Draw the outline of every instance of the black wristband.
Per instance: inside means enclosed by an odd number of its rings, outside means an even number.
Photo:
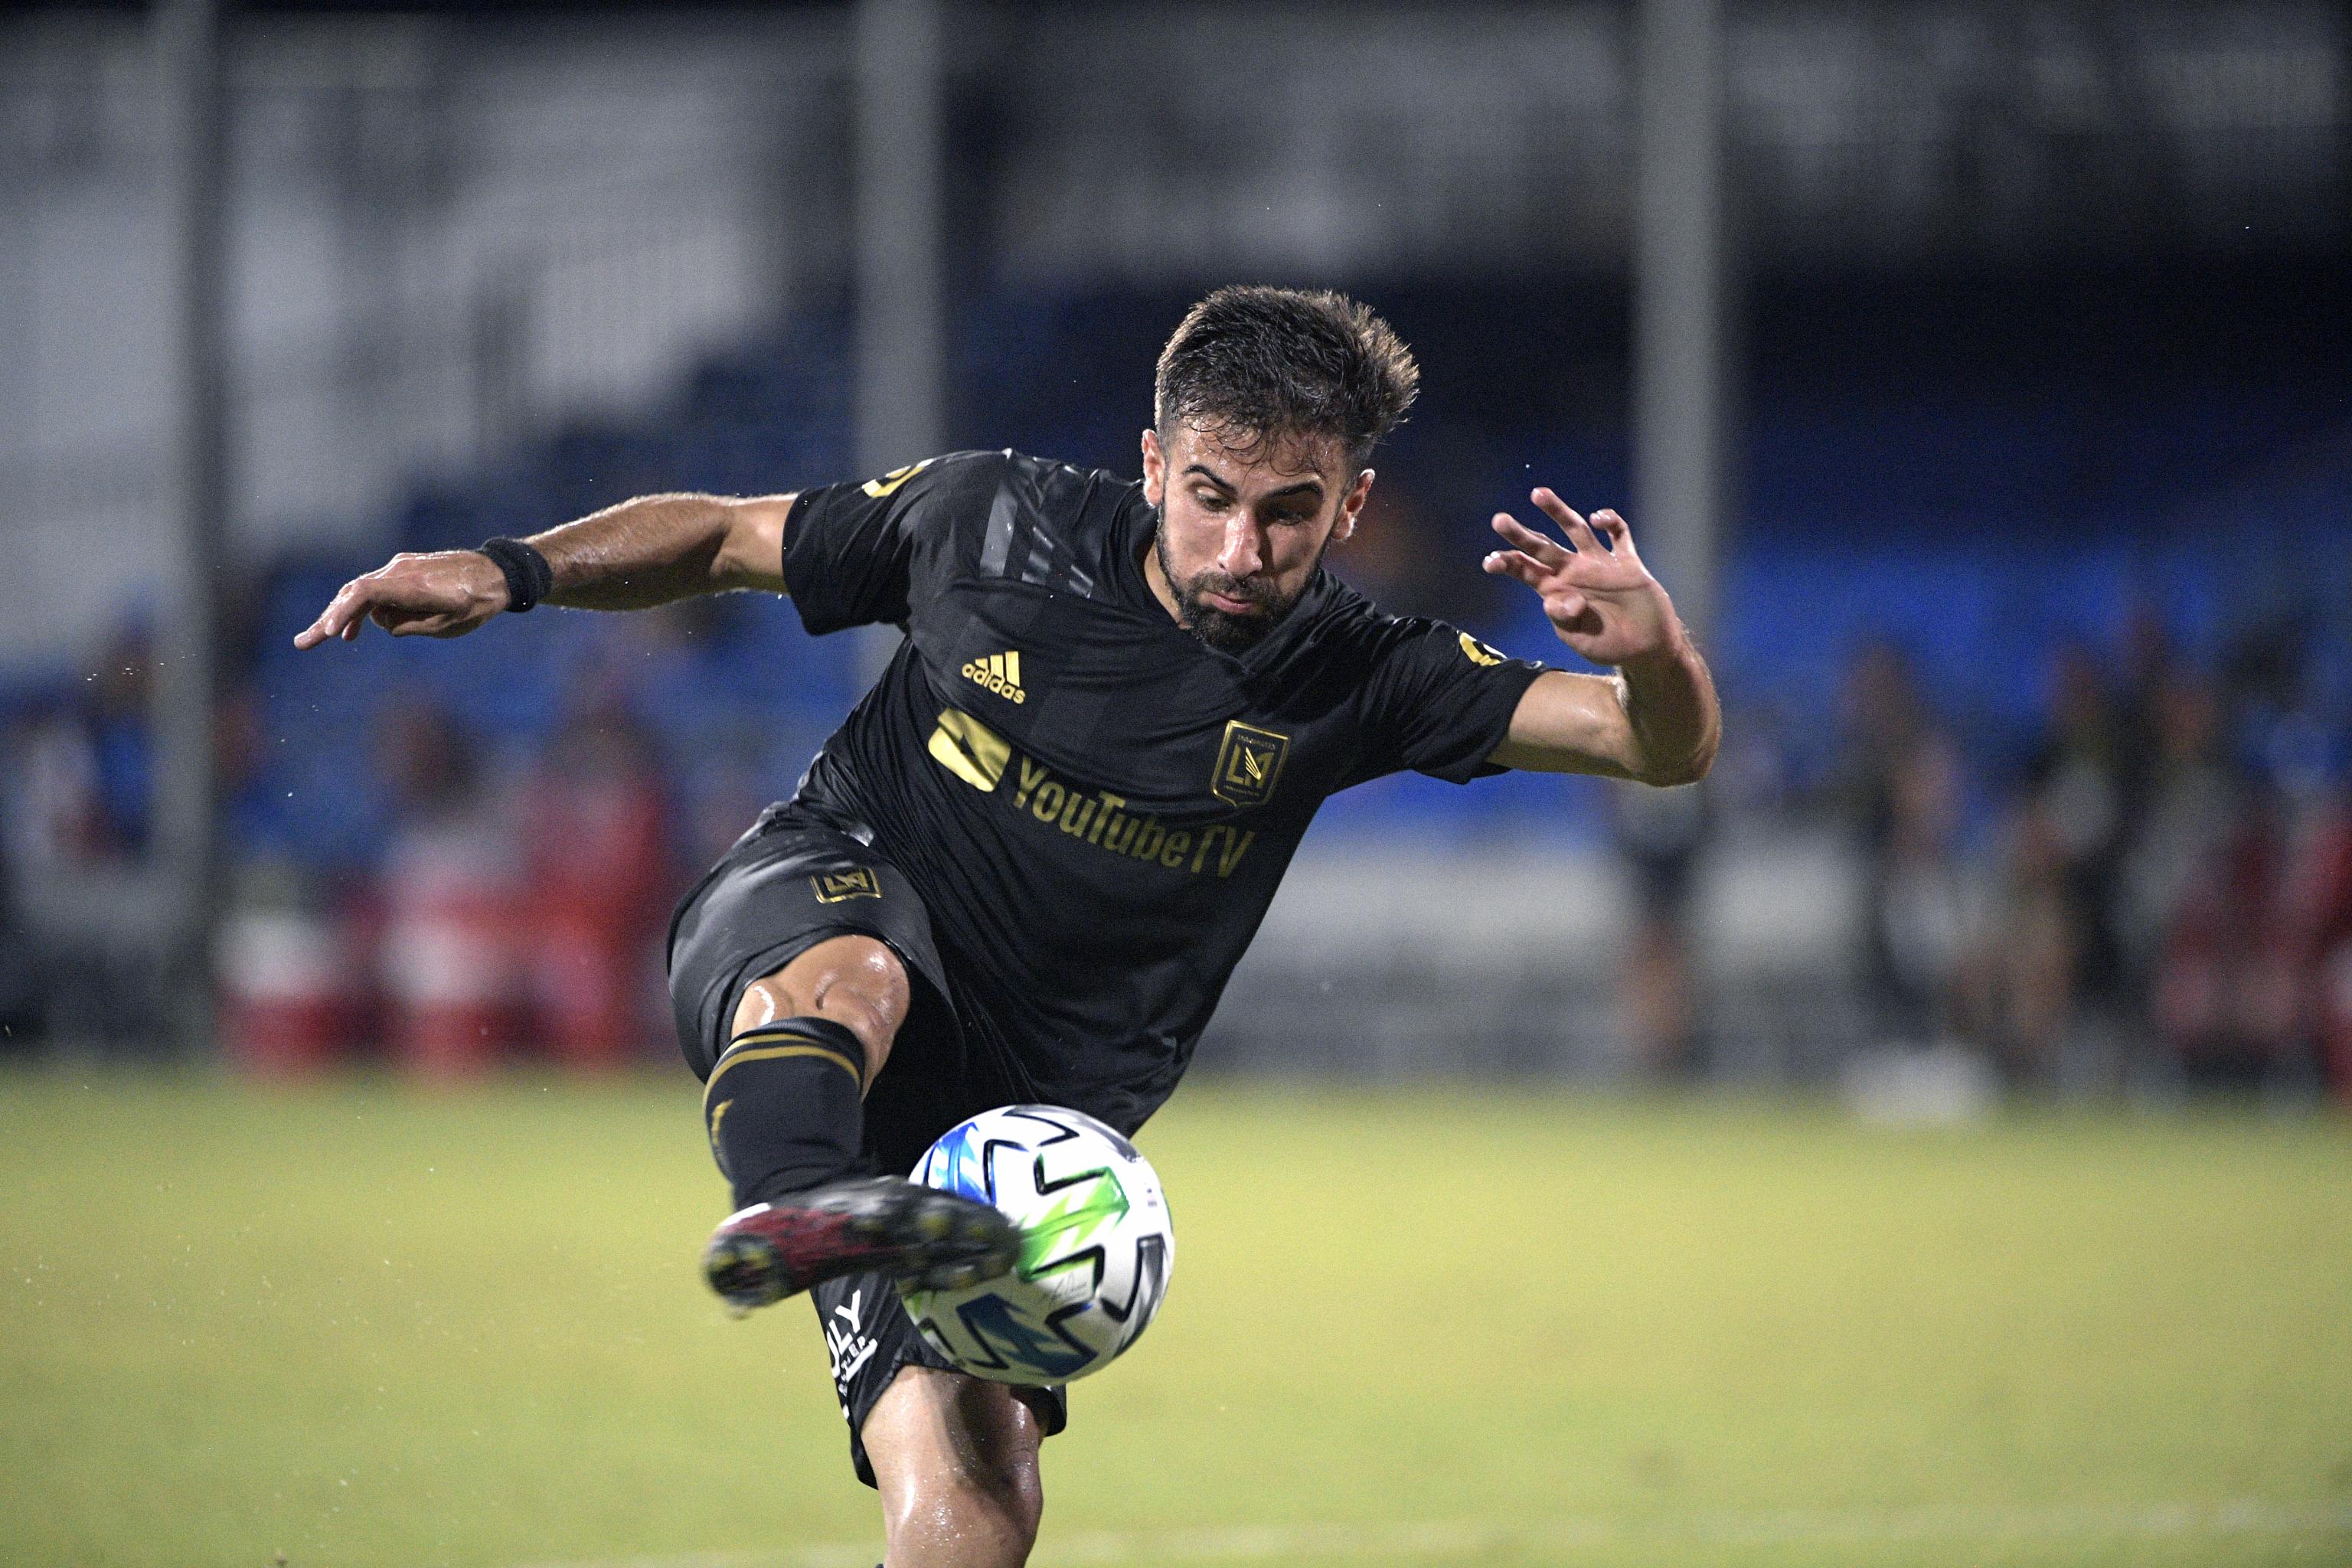
[[[499,536],[484,542],[478,549],[499,567],[505,579],[510,595],[508,610],[517,613],[528,612],[552,590],[552,569],[544,556],[534,547],[520,540]]]

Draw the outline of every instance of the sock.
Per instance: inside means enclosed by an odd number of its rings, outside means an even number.
[[[841,1176],[858,1168],[862,1134],[863,1047],[850,1029],[829,1019],[798,1016],[740,1033],[719,1058],[705,1087],[704,1115],[714,1158],[731,1184],[738,1209]]]

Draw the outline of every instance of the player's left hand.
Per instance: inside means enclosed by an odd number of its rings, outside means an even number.
[[[1531,500],[1558,527],[1569,544],[1525,526],[1508,513],[1496,513],[1491,526],[1514,548],[1489,553],[1482,563],[1487,573],[1514,577],[1538,593],[1559,639],[1592,664],[1620,667],[1673,648],[1679,624],[1667,595],[1637,556],[1626,521],[1611,509],[1595,512],[1589,522],[1546,487],[1533,490]]]

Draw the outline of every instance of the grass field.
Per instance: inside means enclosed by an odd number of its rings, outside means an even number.
[[[1387,1564],[2341,1563],[2352,1561],[2352,1126],[2336,1118],[2033,1113],[1966,1129],[1887,1132],[1801,1104],[1601,1101],[1496,1092],[1285,1093],[1195,1085],[1143,1138],[1169,1185],[1180,1244],[1167,1310],[1129,1359],[1075,1390],[1072,1433],[1049,1444],[1044,1564],[1377,1561]],[[872,1496],[851,1479],[814,1322],[802,1304],[730,1322],[698,1283],[694,1253],[723,1205],[684,1075],[586,1088],[516,1082],[451,1095],[364,1081],[265,1091],[216,1078],[0,1074],[0,1560],[10,1563],[325,1568],[650,1562],[699,1568],[865,1568],[879,1554]]]

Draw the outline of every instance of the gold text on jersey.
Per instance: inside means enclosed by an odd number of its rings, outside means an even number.
[[[1126,797],[1103,790],[1087,791],[1057,777],[1045,765],[1017,752],[1004,739],[958,709],[944,710],[927,746],[930,755],[951,773],[978,791],[1004,802],[1013,810],[1090,847],[1117,857],[1189,874],[1230,878],[1254,843],[1257,831],[1216,822],[1199,828],[1171,827],[1151,814],[1129,813]],[[1010,777],[1010,791],[999,787]]]

